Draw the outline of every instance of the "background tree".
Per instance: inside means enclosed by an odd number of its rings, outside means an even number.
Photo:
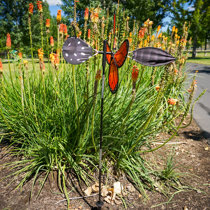
[[[131,20],[135,19],[138,22],[142,23],[148,19],[148,18],[154,21],[154,26],[156,26],[162,24],[162,19],[169,14],[167,12],[172,2],[172,0],[161,0],[163,1],[150,0],[144,1],[146,0],[131,0],[133,1],[119,0],[80,0],[77,4],[77,14],[78,20],[83,19],[84,13],[85,8],[87,7],[91,8],[95,8],[99,5],[102,9],[101,13],[104,15],[106,12],[107,8],[109,8],[110,16],[112,16],[118,5],[119,3],[120,9],[121,11],[125,11],[128,16],[130,16]],[[61,7],[67,17],[71,20],[73,20],[74,10],[74,0],[62,0],[62,4],[63,3]]]
[[[202,45],[203,42],[207,43],[207,39],[209,38],[210,26],[210,4],[209,0],[193,0],[189,1],[185,0],[177,0],[179,1],[174,1],[171,8],[169,9],[171,13],[172,19],[171,24],[176,26],[182,34],[182,27],[185,21],[186,21],[190,24],[189,37],[192,37],[193,42],[192,57],[193,58],[197,57],[196,56],[196,49],[197,47]]]
[[[39,15],[37,9],[36,0],[1,0],[0,3],[0,51],[5,49],[6,38],[6,34],[11,33],[12,47],[17,50],[23,51],[28,54],[30,51],[30,42],[28,34],[28,9],[29,3],[33,3],[34,7],[34,12],[32,16],[32,33],[33,45],[35,52],[39,48],[41,44],[40,39],[40,28]],[[47,18],[51,18],[48,4],[45,0],[43,3],[43,18],[44,16],[43,24],[43,28],[45,28],[45,22]]]

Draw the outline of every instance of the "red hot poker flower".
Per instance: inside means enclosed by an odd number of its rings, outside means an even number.
[[[30,15],[33,15],[33,11],[34,5],[31,3],[29,3],[29,7],[28,11]]]
[[[88,20],[89,13],[89,9],[87,7],[85,10],[84,19],[87,20]]]
[[[88,39],[90,39],[91,34],[91,30],[89,28],[88,30]]]
[[[22,58],[22,52],[19,52],[18,55],[21,60]]]
[[[64,29],[64,24],[60,24],[59,31],[61,33],[63,33]]]
[[[135,83],[137,81],[139,70],[137,67],[137,66],[134,65],[132,71],[132,79]]]
[[[176,105],[176,104],[178,100],[177,99],[169,98],[168,100],[168,104],[171,105]]]
[[[61,21],[61,10],[58,10],[57,13],[57,19],[56,17],[57,21],[57,23],[58,25]]]
[[[11,49],[11,38],[9,33],[7,33],[7,37],[6,44],[7,49]]]
[[[50,43],[51,47],[54,47],[54,40],[52,35],[50,38]]]
[[[50,26],[50,19],[46,19],[46,27],[49,28]]]
[[[139,36],[141,39],[144,38],[144,33],[145,35],[146,28],[142,27],[139,31]]]
[[[64,35],[67,35],[68,31],[67,33],[67,25],[65,24],[64,23],[63,28]]]
[[[42,3],[42,1],[37,1],[37,5],[39,12],[43,12]]]

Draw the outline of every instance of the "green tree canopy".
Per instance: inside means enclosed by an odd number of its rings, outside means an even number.
[[[196,57],[196,48],[209,38],[210,30],[210,1],[208,0],[193,0],[189,1],[185,0],[178,0],[180,1],[175,1],[173,2],[173,6],[170,10],[170,11],[172,15],[172,24],[175,24],[176,27],[178,27],[179,31],[182,32],[182,27],[185,21],[189,23],[190,25],[189,37],[192,37],[193,42],[193,46],[192,57]],[[188,7],[186,7],[186,4],[188,4]]]
[[[163,23],[162,22],[163,18],[167,15],[168,7],[170,7],[172,0],[161,0],[163,1],[150,0],[144,1],[146,0],[132,0],[128,1],[124,0],[102,0],[104,1],[98,0],[80,0],[77,4],[77,12],[78,20],[83,19],[84,13],[84,11],[86,7],[93,8],[99,6],[102,8],[102,14],[106,14],[106,9],[109,8],[110,14],[110,16],[112,16],[117,7],[119,2],[120,9],[122,12],[122,10],[126,12],[126,15],[130,16],[131,19],[134,19],[139,22],[142,23],[148,19],[148,18],[154,21],[154,26],[156,26]],[[74,10],[74,0],[62,0],[63,4],[61,7],[62,9],[69,19],[73,20]]]
[[[36,0],[1,0],[0,3],[0,50],[1,50],[5,49],[6,39],[6,34],[9,33],[11,34],[12,46],[13,49],[29,52],[29,50],[30,42],[28,32],[29,34],[28,23],[28,9],[29,3],[33,3],[34,7],[34,12],[31,19],[32,19],[32,33],[33,43],[34,49],[35,49],[39,48],[41,44],[40,41],[40,28],[39,17],[40,19],[37,9]],[[45,21],[46,19],[51,17],[50,15],[49,6],[48,4],[45,0],[43,3],[43,25],[45,25]]]

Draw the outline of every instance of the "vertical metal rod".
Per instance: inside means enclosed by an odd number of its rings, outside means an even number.
[[[102,82],[101,97],[101,114],[100,131],[100,137],[99,154],[99,200],[96,204],[99,210],[103,205],[103,201],[101,199],[101,175],[102,159],[102,149],[103,133],[103,111],[104,95],[104,88],[105,74],[106,58],[106,40],[104,40],[103,43],[103,58],[102,62],[103,70]]]

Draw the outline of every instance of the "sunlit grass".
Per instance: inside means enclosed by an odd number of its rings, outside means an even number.
[[[205,53],[200,53],[198,52],[195,59],[192,59],[190,56],[187,60],[187,62],[201,64],[210,65],[210,53],[206,53],[206,56]]]

